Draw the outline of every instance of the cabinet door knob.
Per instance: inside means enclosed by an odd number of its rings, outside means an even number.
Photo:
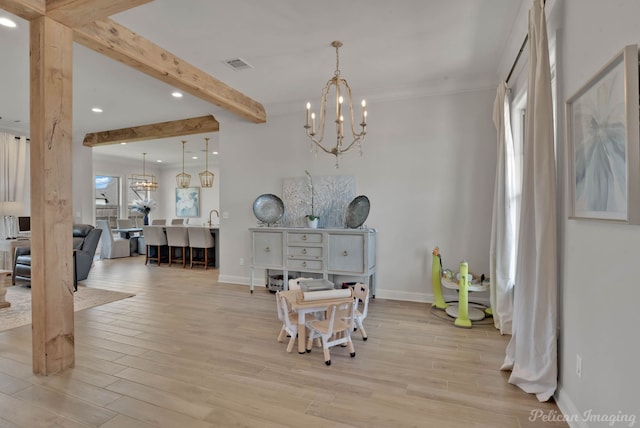
[[[343,252],[343,256],[348,256],[348,252],[346,250],[344,251]]]
[[[271,252],[270,247],[266,247],[265,250],[265,252],[270,252],[270,250]]]
[[[303,249],[302,249],[301,253],[303,254],[307,254],[307,249],[305,248]]]
[[[308,240],[307,239],[307,236],[305,235],[303,235],[301,239],[304,241]]]
[[[307,265],[306,261],[302,263],[302,266],[304,267],[308,266]]]

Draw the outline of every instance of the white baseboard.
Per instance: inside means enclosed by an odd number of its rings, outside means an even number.
[[[558,384],[554,397],[559,409],[563,415],[566,422],[571,428],[589,428],[588,423],[582,419],[581,415],[582,415],[570,398],[564,391],[561,384]]]
[[[218,282],[225,283],[245,285],[250,286],[250,278],[241,276],[223,275],[219,275]],[[264,287],[265,285],[263,281],[254,281],[254,286]]]
[[[428,303],[433,302],[433,295],[430,293],[421,293],[398,291],[392,290],[388,290],[377,288],[375,292],[375,297],[383,299],[408,301]]]
[[[434,297],[432,293],[407,292],[377,288],[375,292],[375,297],[383,299],[407,301],[415,302],[430,303],[434,302]],[[219,275],[218,281],[222,283],[240,284],[250,286],[250,278],[248,277],[227,275]],[[489,297],[476,297],[475,295],[471,295],[471,301],[479,303],[489,307]],[[264,280],[260,279],[256,279],[253,284],[257,287],[265,287]],[[456,299],[457,295],[453,294],[454,295],[445,295],[445,300],[448,301]]]

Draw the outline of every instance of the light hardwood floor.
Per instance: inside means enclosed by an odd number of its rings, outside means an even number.
[[[546,415],[558,411],[554,403],[542,403],[507,382],[508,373],[499,371],[508,337],[503,337],[490,325],[479,325],[467,330],[454,327],[440,312],[434,314],[428,304],[372,299],[365,324],[369,338],[365,343],[357,333],[353,334],[357,356],[351,359],[346,348],[332,348],[332,366],[325,366],[320,347],[308,354],[286,353],[286,344],[275,341],[281,325],[277,319],[274,295],[261,287],[251,296],[246,286],[217,283],[217,270],[145,265],[143,257],[96,261],[85,286],[133,292],[137,296],[75,313],[76,366],[60,375],[39,378],[31,373],[31,326],[27,326],[0,333],[0,427],[88,427],[121,428],[154,426],[176,428],[221,427],[509,427],[567,426],[528,420],[532,411],[540,410]]]

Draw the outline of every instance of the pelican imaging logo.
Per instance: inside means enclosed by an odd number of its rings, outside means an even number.
[[[601,422],[606,423],[610,426],[623,426],[634,427],[636,420],[636,414],[628,414],[621,411],[610,414],[603,414],[595,413],[591,408],[580,414],[564,414],[555,410],[549,410],[545,411],[541,409],[535,409],[530,412],[528,420],[532,422],[540,421],[545,422]]]

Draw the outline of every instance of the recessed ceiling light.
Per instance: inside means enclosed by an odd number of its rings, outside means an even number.
[[[15,22],[8,18],[4,17],[0,17],[0,25],[10,28],[16,28],[17,24]]]
[[[104,111],[100,108],[98,107],[94,107],[90,110],[93,112],[97,113],[101,113]]]
[[[159,159],[158,161],[157,159],[157,163],[162,163],[163,161]]]
[[[216,151],[213,151],[212,153],[213,155],[217,155],[220,153]]]
[[[124,142],[119,143],[122,145],[126,145],[128,143]]]
[[[180,98],[184,96],[183,95],[182,93],[178,91],[173,91],[171,95],[176,98]]]
[[[192,159],[196,160],[199,158],[196,156],[192,156]]]

